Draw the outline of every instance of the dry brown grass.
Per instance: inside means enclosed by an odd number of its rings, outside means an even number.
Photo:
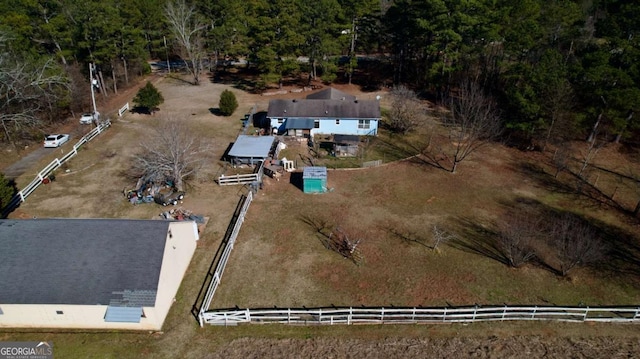
[[[568,207],[625,229],[637,236],[637,228],[626,217],[571,194],[556,194],[534,173],[523,171],[520,152],[497,145],[487,147],[459,167],[459,172],[454,175],[419,162],[400,162],[373,169],[329,172],[328,186],[334,191],[320,195],[306,195],[286,178],[277,182],[269,179],[251,207],[214,302],[213,307],[365,305],[434,305],[486,303],[620,304],[639,303],[638,287],[623,275],[616,277],[586,270],[577,272],[572,281],[561,280],[548,271],[531,265],[515,271],[493,260],[444,245],[439,253],[430,249],[431,225],[437,223],[459,235],[477,235],[480,228],[491,228],[492,223],[521,199],[556,207]],[[60,357],[130,357],[232,357],[349,356],[392,357],[441,356],[516,357],[544,354],[561,358],[572,349],[587,357],[597,357],[604,353],[620,354],[637,352],[637,327],[511,323],[470,325],[307,328],[276,326],[244,326],[237,328],[199,328],[189,313],[238,200],[238,187],[218,187],[212,180],[221,165],[216,161],[240,130],[240,119],[255,103],[263,111],[271,98],[234,90],[241,106],[232,118],[217,117],[209,111],[217,106],[218,93],[229,86],[207,83],[195,87],[168,78],[156,84],[167,100],[156,116],[129,115],[88,145],[68,166],[70,173],[58,173],[56,182],[38,189],[12,217],[88,217],[155,218],[163,209],[154,205],[130,206],[120,192],[135,182],[123,175],[142,135],[164,113],[180,114],[196,130],[212,139],[214,159],[208,172],[193,182],[182,206],[211,218],[161,334],[131,333],[0,333],[0,340],[53,340]],[[358,266],[322,246],[322,235],[308,223],[310,219],[324,219],[331,225],[338,225],[355,237],[364,238],[361,247],[365,262]],[[410,241],[404,240],[393,231],[411,235]]]

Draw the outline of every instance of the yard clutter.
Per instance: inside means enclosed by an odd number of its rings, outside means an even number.
[[[172,205],[176,205],[184,198],[185,192],[176,190],[172,181],[165,181],[161,184],[159,184],[141,177],[138,181],[135,189],[123,190],[123,194],[131,204],[135,205],[145,203],[152,203],[154,202],[163,206]]]
[[[163,219],[183,221],[192,220],[199,224],[205,223],[205,217],[194,214],[192,211],[179,207],[170,210],[162,212],[160,215]]]

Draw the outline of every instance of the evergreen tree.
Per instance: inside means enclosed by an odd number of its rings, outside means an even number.
[[[220,96],[219,107],[220,111],[224,116],[228,116],[232,115],[235,110],[237,109],[238,105],[235,94],[228,90],[224,90]]]
[[[158,90],[151,82],[147,82],[145,86],[140,89],[133,100],[137,107],[143,109],[152,114],[156,110],[158,106],[164,102],[164,99],[162,95]]]
[[[14,183],[4,176],[4,174],[0,172],[0,218],[3,218],[3,213],[7,212],[8,208],[5,208],[9,203],[12,198],[16,192],[15,188]]]

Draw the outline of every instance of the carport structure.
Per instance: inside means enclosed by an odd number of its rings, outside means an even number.
[[[275,150],[275,138],[271,136],[259,136],[239,135],[229,151],[228,156],[231,162],[234,166],[244,164],[254,165],[265,160],[269,157],[273,157]]]

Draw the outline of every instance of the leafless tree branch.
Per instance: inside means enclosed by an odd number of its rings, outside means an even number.
[[[182,56],[185,61],[187,69],[192,76],[194,81],[194,85],[198,85],[200,81],[200,77],[203,70],[203,66],[202,61],[206,55],[204,48],[204,38],[203,31],[207,26],[199,19],[195,6],[190,6],[186,4],[185,0],[169,0],[165,7],[165,15],[170,25],[171,30],[182,52]]]
[[[160,182],[169,180],[173,181],[177,190],[183,190],[184,182],[196,175],[209,157],[209,146],[198,136],[188,129],[183,119],[171,119],[167,118],[162,120],[161,124],[152,131],[141,145],[141,152],[134,159],[135,170],[141,172],[148,180]]]
[[[443,116],[443,122],[449,129],[449,139],[453,147],[452,156],[448,156],[452,163],[451,172],[455,173],[457,165],[482,146],[499,135],[501,131],[501,126],[496,108],[492,99],[486,95],[478,85],[474,83],[460,85],[458,96],[452,97],[448,103],[451,112]]]

